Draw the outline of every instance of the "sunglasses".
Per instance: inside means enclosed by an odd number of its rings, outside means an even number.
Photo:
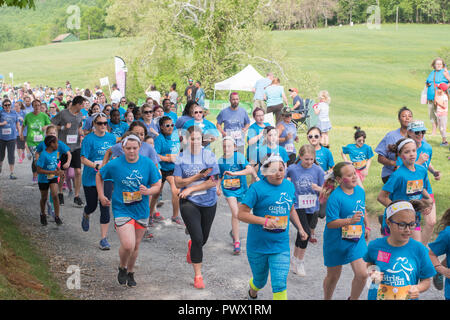
[[[320,138],[320,135],[308,135],[309,140],[310,139],[315,138],[316,139]]]
[[[102,126],[100,125],[105,125],[105,126],[109,123],[107,122],[97,122],[94,124],[98,125]]]
[[[7,107],[11,106],[11,104],[5,104],[2,106]]]
[[[143,111],[143,114],[151,114],[154,112],[152,111]]]
[[[421,135],[419,134],[425,135],[426,133],[426,131],[424,130],[422,131],[416,131],[414,132],[416,136]]]
[[[201,114],[204,112],[202,111],[194,111],[194,114]]]
[[[167,124],[163,126],[167,127],[166,128],[174,127],[174,124]]]

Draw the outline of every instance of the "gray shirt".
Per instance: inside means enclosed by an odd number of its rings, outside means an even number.
[[[67,144],[70,148],[71,152],[81,148],[81,144],[80,137],[78,129],[82,127],[82,120],[83,116],[81,112],[80,112],[75,115],[70,112],[68,108],[61,111],[55,116],[51,120],[52,124],[62,127],[58,132],[58,136],[59,140]],[[69,128],[66,127],[67,123],[71,123],[71,127]]]

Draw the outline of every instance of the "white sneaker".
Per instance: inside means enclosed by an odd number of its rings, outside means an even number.
[[[291,260],[291,266],[293,273],[303,277],[306,276],[304,265],[303,261],[301,261],[295,257],[292,257]]]

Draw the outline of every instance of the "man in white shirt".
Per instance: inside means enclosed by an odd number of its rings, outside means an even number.
[[[123,95],[118,88],[117,84],[113,84],[112,87],[111,100],[114,101],[120,101],[120,100],[123,96]]]

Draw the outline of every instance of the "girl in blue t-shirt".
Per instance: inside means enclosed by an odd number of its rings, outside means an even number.
[[[401,300],[418,299],[420,294],[427,290],[430,286],[431,282],[431,278],[436,272],[430,259],[427,248],[421,243],[411,238],[412,232],[416,226],[415,217],[415,213],[422,204],[421,201],[414,201],[418,207],[414,207],[412,203],[408,201],[401,200],[392,203],[386,210],[387,223],[392,233],[387,237],[379,238],[370,242],[366,253],[363,258],[368,264],[369,273],[372,280],[368,292],[368,300]]]
[[[251,185],[239,209],[238,219],[249,224],[247,236],[247,256],[253,276],[250,281],[249,299],[257,299],[257,292],[265,286],[270,271],[273,296],[273,300],[287,300],[287,279],[289,271],[290,259],[289,236],[289,221],[291,221],[300,233],[302,240],[307,239],[307,234],[303,229],[294,208],[295,188],[293,184],[285,178],[286,165],[280,155],[273,155],[264,162],[262,171],[266,177]]]
[[[299,151],[299,161],[287,168],[287,178],[295,185],[295,208],[303,228],[308,235],[307,240],[302,240],[300,234],[297,235],[294,252],[291,261],[292,271],[300,276],[305,276],[304,263],[303,261],[310,235],[311,223],[315,214],[319,209],[319,194],[322,190],[322,186],[324,182],[324,171],[315,163],[315,150],[313,146],[309,145],[303,145]]]
[[[258,171],[258,175],[261,179],[263,176],[261,169],[262,165],[270,156],[275,155],[279,155],[286,164],[289,160],[289,156],[284,147],[279,145],[279,138],[278,131],[274,126],[269,126],[264,128],[263,133],[264,131],[264,143],[260,146],[258,150],[254,150],[258,152],[258,156],[252,155],[251,159],[259,159]]]
[[[259,179],[256,173],[243,154],[236,151],[237,147],[234,139],[226,136],[223,140],[223,156],[218,161],[220,173],[220,182],[216,192],[219,196],[223,193],[226,199],[232,213],[231,222],[232,229],[230,233],[233,240],[234,252],[235,255],[240,254],[241,249],[240,245],[238,211],[238,206],[242,201],[248,188],[246,176],[251,174],[257,182]]]
[[[386,183],[382,188],[377,198],[380,203],[387,207],[395,200],[421,200],[423,197],[428,205],[422,212],[425,216],[431,213],[433,201],[430,195],[432,193],[430,184],[428,179],[427,170],[422,166],[415,163],[417,156],[416,145],[413,139],[403,138],[393,145],[389,145],[389,149],[402,159],[402,165],[391,175]],[[421,212],[417,212],[416,215],[416,221],[417,225],[412,234],[412,238],[421,242],[421,233],[420,228]],[[386,214],[383,217],[383,227],[386,227]]]
[[[438,227],[440,231],[437,238],[434,242],[427,244],[430,249],[429,254],[432,263],[435,269],[438,273],[439,277],[445,277],[445,299],[450,300],[450,236],[450,209],[447,209],[442,217]],[[446,255],[445,259],[442,262],[437,258],[442,255]],[[443,289],[439,288],[441,290]]]
[[[342,151],[341,154],[345,162],[349,161],[345,155],[348,154],[351,161],[356,170],[356,173],[358,177],[358,185],[363,188],[363,182],[368,175],[369,169],[371,164],[372,158],[374,155],[372,148],[369,145],[365,144],[366,136],[366,132],[362,131],[360,127],[353,127],[357,130],[354,135],[355,144],[349,144],[346,146],[342,147]]]
[[[45,209],[48,197],[48,190],[50,189],[53,201],[55,214],[55,221],[58,226],[62,224],[59,214],[58,183],[58,177],[63,176],[63,171],[58,166],[59,159],[58,154],[58,139],[54,136],[47,136],[44,141],[46,148],[41,154],[36,164],[37,168],[39,189],[41,193],[40,206],[41,211],[40,220],[42,225],[47,225],[47,220],[45,212]]]
[[[109,132],[115,135],[117,140],[118,142],[125,132],[129,130],[129,125],[125,122],[120,120],[120,111],[117,109],[113,109],[110,113],[110,118],[108,121],[109,128]]]
[[[365,241],[369,236],[369,231],[367,217],[365,213],[365,193],[363,189],[357,185],[357,177],[355,169],[351,163],[341,162],[336,165],[333,170],[334,179],[339,185],[330,195],[327,201],[326,212],[326,224],[324,232],[323,252],[324,256],[324,263],[327,268],[327,274],[324,280],[324,296],[325,300],[331,299],[338,281],[340,277],[343,265],[351,263],[354,274],[351,292],[349,299],[358,299],[362,292],[366,283],[367,273],[366,265],[362,259],[368,249]]]

